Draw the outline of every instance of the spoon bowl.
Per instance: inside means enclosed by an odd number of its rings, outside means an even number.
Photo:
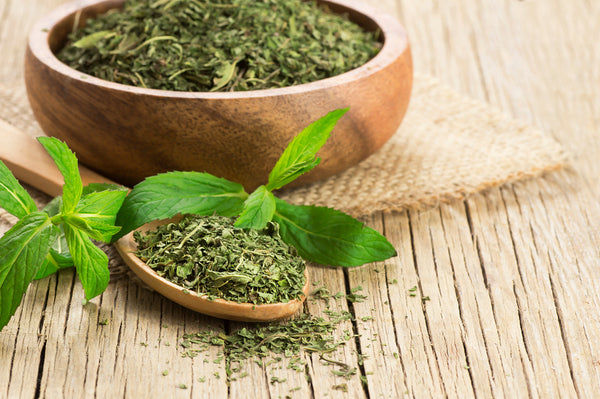
[[[119,239],[114,245],[124,261],[137,276],[147,285],[169,299],[189,309],[208,315],[231,320],[252,322],[276,320],[289,317],[299,310],[308,294],[309,286],[308,274],[305,268],[306,283],[303,288],[304,295],[301,300],[292,300],[285,303],[263,304],[257,305],[250,303],[239,303],[222,299],[211,300],[205,295],[200,295],[195,292],[186,289],[160,276],[144,262],[134,254],[137,248],[132,232]],[[141,227],[138,231],[145,231],[153,229],[167,221],[163,220],[149,223]]]
[[[189,309],[211,316],[238,321],[257,322],[273,321],[290,317],[300,309],[308,294],[309,282],[307,270],[305,270],[306,283],[303,288],[304,295],[300,299],[282,303],[263,304],[257,305],[250,303],[239,303],[221,299],[209,300],[207,296],[187,290],[161,277],[134,254],[137,248],[132,232],[117,241],[114,245],[124,261],[139,278],[151,288],[171,300]],[[62,193],[63,178],[53,161],[38,142],[0,119],[0,158],[20,181],[24,182],[52,196],[58,196]],[[84,185],[91,183],[115,183],[110,180],[80,165],[80,173]],[[156,221],[142,226],[139,230],[143,231],[152,229],[166,221]]]

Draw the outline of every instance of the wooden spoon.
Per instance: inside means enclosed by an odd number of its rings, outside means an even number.
[[[117,241],[114,245],[125,262],[144,283],[164,296],[185,307],[201,313],[216,317],[240,321],[270,321],[290,317],[299,309],[308,294],[309,284],[307,271],[305,269],[306,283],[303,289],[304,295],[301,299],[283,303],[256,305],[249,303],[238,303],[221,299],[210,300],[205,296],[185,289],[159,276],[134,254],[136,247],[132,232]],[[52,196],[61,195],[64,182],[63,178],[52,159],[35,139],[21,132],[0,119],[0,158],[8,166],[18,179]],[[84,185],[91,183],[114,183],[108,179],[80,165],[80,172]],[[156,221],[143,226],[140,230],[152,229],[165,221]]]

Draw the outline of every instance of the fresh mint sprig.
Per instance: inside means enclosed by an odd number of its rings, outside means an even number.
[[[92,185],[83,187],[75,155],[61,140],[48,137],[37,138],[53,159],[64,178],[63,195],[50,202],[43,210],[39,212],[33,199],[19,183],[4,163],[0,161],[0,206],[20,219],[0,240],[0,330],[6,325],[18,307],[29,285],[32,280],[45,277],[63,268],[75,266],[88,300],[102,293],[106,289],[109,280],[108,261],[107,255],[93,243],[91,239],[108,242],[120,228],[115,226],[116,215],[127,193],[125,188],[112,185]]]
[[[273,191],[283,187],[318,165],[321,159],[315,156],[329,137],[338,120],[346,113],[348,108],[333,111],[308,126],[294,138],[286,148],[270,173],[267,184],[259,186],[253,193],[247,194],[241,185],[206,173],[190,172],[169,172],[148,178],[134,187],[125,200],[115,223],[123,227],[114,240],[150,221],[172,217],[179,213],[194,213],[200,215],[211,215],[215,213],[225,216],[238,216],[235,227],[262,229],[272,220],[279,223],[281,237],[287,243],[294,246],[305,259],[326,265],[355,266],[386,259],[396,255],[396,251],[384,236],[348,215],[332,208],[311,206],[295,206],[275,197]]]

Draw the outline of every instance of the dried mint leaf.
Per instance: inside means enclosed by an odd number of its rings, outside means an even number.
[[[214,91],[243,91],[283,87],[316,81],[343,73],[360,66],[376,55],[382,45],[378,40],[379,33],[366,31],[344,16],[331,13],[327,8],[312,1],[286,0],[127,0],[122,10],[113,10],[86,21],[86,25],[69,36],[69,42],[56,54],[61,61],[78,70],[102,79],[128,85],[167,90],[203,92]]]
[[[296,250],[282,241],[279,235],[279,225],[270,221],[263,230],[234,228],[235,218],[219,216],[207,216],[187,215],[178,222],[163,225],[143,235],[138,232],[133,233],[138,246],[137,256],[145,262],[161,276],[187,290],[206,295],[210,298],[220,298],[241,303],[261,304],[287,302],[301,297],[306,280],[305,273],[306,262],[296,254]]]

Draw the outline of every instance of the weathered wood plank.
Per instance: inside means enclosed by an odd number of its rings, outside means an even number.
[[[337,370],[341,368],[324,364],[319,358],[318,354],[311,354],[308,368],[314,397],[348,398],[365,399],[366,395],[359,377],[361,373],[358,356],[358,351],[355,340],[351,339],[332,353],[327,354],[328,358],[347,364],[349,368],[357,368],[357,374],[348,379],[333,374],[331,370]],[[312,290],[324,286],[334,295],[339,292],[349,294],[345,280],[344,271],[340,268],[333,268],[312,265],[309,269],[309,277],[313,283]],[[311,314],[329,319],[324,310],[329,310],[338,313],[349,310],[348,304],[343,298],[339,301],[331,300],[328,304],[321,301],[307,301],[306,305],[307,311]],[[346,331],[350,334],[354,334],[352,322],[343,320],[337,327],[333,334],[337,337],[343,337]],[[348,393],[334,387],[341,384],[346,384]]]
[[[454,287],[453,275],[448,257],[448,251],[441,226],[439,210],[434,209],[430,211],[409,213],[411,224],[415,264],[419,278],[417,298],[421,299],[427,322],[427,329],[431,339],[435,356],[446,393],[450,397],[472,397],[474,394],[461,330],[459,310]]]
[[[466,352],[468,357],[468,365],[475,392],[480,397],[497,397],[514,396],[527,385],[526,378],[520,359],[514,357],[507,347],[502,344],[498,330],[503,327],[497,325],[493,310],[493,304],[486,286],[486,277],[482,269],[478,253],[468,221],[469,217],[466,207],[462,204],[441,207],[442,224],[454,275],[456,294],[458,300]]]
[[[515,294],[520,308],[523,333],[528,351],[532,354],[533,367],[543,397],[561,391],[565,396],[575,396],[574,386],[570,374],[566,350],[561,330],[559,315],[554,298],[547,254],[533,246],[514,245],[511,250],[515,252],[517,258],[518,276],[515,276]],[[518,242],[525,241],[537,243],[526,218],[521,216],[517,200],[505,194],[503,201],[510,219],[502,223],[510,229],[511,240]],[[532,201],[534,207],[543,207],[543,203],[536,204]],[[545,225],[544,229],[548,229],[552,225]],[[555,385],[549,386],[551,380]],[[504,194],[510,190],[503,190]]]
[[[500,339],[503,347],[510,359],[514,359],[513,364],[523,370],[526,377],[526,386],[515,387],[522,390],[526,389],[531,396],[538,397],[539,393],[531,357],[523,337],[521,321],[521,309],[515,293],[515,282],[518,278],[518,272],[512,242],[507,234],[506,221],[501,219],[498,207],[502,200],[497,193],[490,201],[482,196],[474,196],[471,200],[467,201],[473,234],[481,264],[481,267],[490,298],[493,314]],[[486,224],[483,220],[489,220],[492,224]]]
[[[415,261],[413,250],[413,240],[408,212],[385,215],[384,226],[385,235],[396,248],[398,256],[385,262],[388,287],[389,302],[393,316],[393,326],[395,330],[397,344],[409,395],[414,398],[431,397],[439,397],[445,395],[445,388],[440,377],[440,373],[422,304],[419,287],[420,280]],[[396,279],[397,283],[389,284]]]
[[[56,297],[48,299],[48,323],[44,325],[47,334],[46,353],[40,390],[41,394],[50,397],[85,397],[100,392],[107,397],[136,397],[140,395],[179,397],[203,397],[207,392],[194,382],[203,374],[213,375],[216,371],[225,376],[224,364],[202,363],[202,356],[193,360],[182,358],[177,339],[185,333],[197,331],[209,324],[213,330],[222,329],[222,322],[207,319],[170,302],[156,294],[124,280],[109,285],[108,290],[98,299],[82,307],[83,292],[79,283],[73,284],[73,274],[66,271],[60,273]],[[227,394],[225,380],[207,379],[205,385],[212,394]],[[189,389],[180,389],[179,384],[185,384]],[[208,352],[216,357],[216,349]],[[169,375],[162,375],[166,369]],[[72,295],[67,294],[72,287]]]
[[[400,289],[396,275],[398,263],[393,260],[366,265],[348,270],[348,278],[351,289],[363,288],[355,292],[366,296],[365,301],[353,302],[352,307],[356,322],[360,353],[363,357],[364,369],[370,398],[403,397],[411,393],[406,384],[406,376],[403,367],[404,356],[402,356],[396,339],[395,322],[395,317],[402,317],[406,313],[394,314],[391,304],[389,290]],[[377,217],[370,217],[367,221],[368,225],[380,231],[383,230],[382,216]],[[413,367],[409,362],[406,367]]]
[[[0,396],[25,398],[39,395],[49,397],[136,397],[141,395],[179,397],[346,397],[389,397],[391,393],[416,397],[464,396],[497,397],[595,397],[600,390],[600,242],[598,194],[600,173],[598,131],[600,68],[600,54],[589,41],[600,36],[600,3],[583,0],[535,2],[451,2],[382,0],[374,5],[400,17],[409,30],[417,71],[431,73],[462,92],[492,103],[549,131],[574,153],[574,170],[476,195],[464,204],[455,204],[424,212],[397,213],[369,218],[367,224],[384,231],[399,251],[398,258],[345,271],[311,267],[311,278],[328,287],[332,293],[362,286],[367,300],[349,305],[344,301],[330,301],[333,310],[353,310],[357,322],[343,324],[337,333],[355,329],[359,336],[331,356],[359,369],[369,384],[363,388],[357,375],[348,381],[335,375],[314,356],[307,357],[306,374],[287,370],[284,363],[261,367],[249,361],[249,376],[226,386],[222,364],[215,364],[216,350],[192,359],[181,358],[176,339],[184,333],[209,328],[225,331],[225,323],[193,314],[125,280],[111,284],[104,295],[82,307],[82,290],[71,271],[33,284],[10,324],[0,334]],[[0,2],[0,54],[12,54],[0,66],[0,82],[9,83],[22,78],[23,42],[34,20],[65,0],[42,0],[27,2],[8,0]],[[323,314],[325,303],[318,301],[305,305],[310,314]],[[269,384],[270,376],[289,379],[286,383]],[[348,394],[331,387],[344,383],[348,384]],[[40,369],[39,388],[30,378]],[[417,296],[410,296],[412,286],[417,286]],[[431,297],[423,305],[421,295]],[[189,389],[177,388],[183,382]]]
[[[29,289],[16,313],[0,335],[0,381],[5,381],[10,383],[0,384],[0,397],[15,398],[35,398],[37,385],[35,381],[38,376],[38,369],[42,360],[45,341],[41,325],[45,317],[44,310],[47,292],[52,290],[55,283],[55,279],[50,278],[36,283]]]
[[[598,6],[589,2],[575,2],[568,5],[558,4],[511,3],[506,5],[485,6],[480,3],[457,6],[449,3],[433,6],[429,1],[411,7],[402,7],[403,15],[411,15],[407,19],[414,46],[415,63],[433,71],[445,81],[477,98],[488,100],[520,117],[530,120],[560,137],[579,156],[575,160],[578,170],[583,171],[590,187],[597,192],[597,162],[592,162],[589,156],[597,158],[597,140],[589,141],[598,125],[593,108],[597,107],[598,94],[591,85],[581,84],[582,79],[598,77],[589,67],[598,58],[598,52],[590,52],[585,38],[593,37],[598,28],[589,18],[581,20],[575,16],[584,11],[598,16]],[[573,383],[567,376],[571,371],[579,394],[587,398],[597,384],[597,371],[591,366],[593,355],[586,359],[579,354],[587,351],[590,340],[586,335],[591,321],[578,320],[576,309],[584,305],[591,315],[598,315],[598,309],[593,300],[582,301],[572,298],[590,293],[589,285],[595,286],[598,279],[597,273],[585,273],[590,280],[586,283],[569,278],[569,288],[565,289],[553,272],[549,270],[543,292],[533,294],[528,285],[521,301],[535,301],[533,307],[543,313],[532,324],[543,322],[552,326],[551,330],[537,330],[529,341],[538,336],[564,348],[562,355],[553,348],[543,350],[539,347],[531,354],[533,362],[542,368],[549,350],[555,367],[560,362],[558,382],[550,391],[569,392],[573,395]],[[598,241],[573,239],[570,230],[588,232],[597,216],[584,205],[588,220],[569,218],[560,232],[551,234],[558,245],[548,245],[550,237],[517,237],[509,232],[522,259],[527,254],[538,273],[550,267],[560,268],[562,276],[566,265],[571,273],[581,273],[579,265],[592,265],[598,262],[583,262],[586,244],[596,248]],[[581,214],[568,204],[559,212],[551,206],[544,206],[544,202],[553,201],[553,195],[561,191],[570,203],[586,203],[593,198],[581,199],[582,182],[567,174],[560,174],[562,184],[552,184],[552,189],[538,194],[536,199],[529,190],[515,189],[520,204],[554,214]],[[526,227],[533,219],[544,236],[555,229],[556,220],[530,214],[531,219],[521,218],[511,224]],[[445,41],[449,48],[466,49],[478,56],[449,56],[437,50],[432,41]],[[486,231],[478,242],[481,254],[492,257],[495,252],[481,247],[481,242],[488,244],[494,232]],[[440,26],[462,26],[448,35],[435,28]],[[579,371],[568,370],[573,366],[571,352],[578,353]],[[565,249],[557,250],[562,244],[578,254],[565,258]],[[540,246],[548,247],[551,255],[537,254]],[[533,385],[534,395],[538,386],[547,389],[548,380]],[[527,319],[534,310],[529,307],[523,310]],[[477,76],[481,84],[479,88],[471,85]],[[473,225],[489,223],[486,216]],[[534,187],[545,184],[546,180],[530,184]],[[575,132],[579,140],[571,140]],[[514,25],[506,24],[507,20],[514,21]],[[506,299],[512,297],[507,289]],[[411,28],[422,33],[415,35]],[[590,380],[591,385],[579,381]],[[585,392],[583,386],[592,387]],[[591,100],[582,103],[583,97]]]
[[[562,368],[555,371],[569,374],[559,376],[563,379],[572,379],[574,385],[571,392],[574,396],[573,388],[581,397],[594,397],[600,390],[600,368],[596,363],[600,357],[600,319],[598,310],[600,309],[600,259],[598,252],[598,228],[590,221],[600,217],[599,206],[592,197],[586,205],[579,202],[573,205],[569,195],[546,195],[558,184],[563,184],[567,176],[554,176],[545,180],[543,185],[517,184],[513,192],[506,190],[505,198],[516,197],[519,214],[531,221],[528,233],[533,235],[536,250],[548,265],[543,267],[536,265],[534,277],[540,280],[542,271],[547,269],[547,277],[551,298],[548,298],[555,307],[568,363],[567,369]],[[538,197],[542,202],[537,206],[527,201],[521,201],[523,197]],[[561,351],[557,343],[551,343],[553,354]]]

